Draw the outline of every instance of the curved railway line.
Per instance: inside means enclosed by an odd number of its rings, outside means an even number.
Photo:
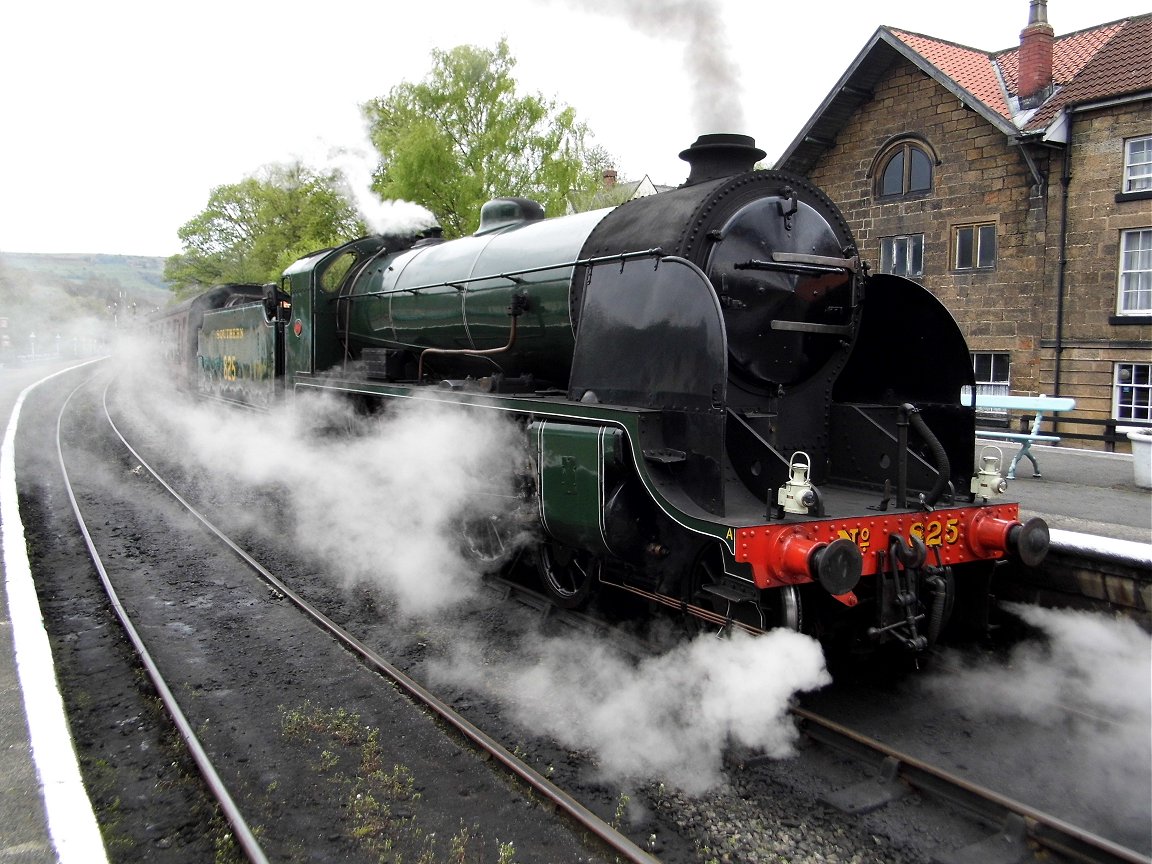
[[[103,409],[111,430],[131,455],[181,506],[261,579],[289,601],[315,626],[337,641],[367,667],[393,683],[415,703],[430,712],[486,758],[521,784],[524,790],[546,802],[585,833],[597,839],[607,853],[619,860],[641,864],[652,864],[656,859],[545,777],[344,628],[257,561],[169,483],[128,440],[116,423],[108,406],[106,386],[102,399]],[[230,794],[146,644],[118,596],[89,531],[69,478],[60,426],[72,396],[68,396],[58,418],[56,442],[59,464],[75,517],[107,595],[150,678],[212,794],[218,802],[247,858],[256,864],[268,860],[250,825]]]
[[[987,842],[1002,851],[1010,847],[1023,861],[1033,852],[1067,861],[1150,864],[1152,859],[1040,811],[895,750],[809,710],[793,708],[800,730],[812,739],[846,753],[878,771],[880,777],[827,796],[824,802],[845,813],[864,813],[913,790],[955,806],[995,831]],[[535,769],[350,632],[255,559],[186,498],[146,460],[117,425],[109,407],[107,384],[100,400],[109,427],[129,455],[163,487],[169,495],[279,597],[287,598],[314,627],[321,629],[368,668],[392,682],[409,699],[435,715],[440,723],[512,779],[523,795],[543,800],[581,835],[592,838],[608,859],[650,863],[659,860]],[[149,652],[147,641],[121,601],[85,521],[80,497],[72,490],[63,419],[81,383],[64,402],[56,421],[56,454],[72,508],[92,559],[112,605],[152,682],[246,857],[255,863],[269,860],[260,842],[267,825],[253,828],[227,787],[176,695],[180,688],[171,686]],[[976,846],[936,859],[945,862],[983,861]]]

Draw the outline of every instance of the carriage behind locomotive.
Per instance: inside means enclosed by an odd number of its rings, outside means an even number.
[[[536,529],[542,584],[558,603],[576,606],[603,582],[722,625],[794,627],[819,635],[897,641],[919,651],[934,642],[955,608],[965,624],[981,618],[993,566],[1010,555],[1036,565],[1047,549],[1047,527],[1038,519],[1022,525],[994,470],[974,471],[974,414],[960,394],[974,385],[967,346],[952,316],[929,292],[911,280],[869,273],[836,206],[802,177],[752,168],[763,155],[745,135],[710,135],[681,154],[692,169],[680,188],[605,210],[546,219],[537,203],[512,197],[487,204],[476,235],[447,242],[434,235],[367,237],[304,257],[254,300],[251,286],[235,286],[237,305],[225,287],[189,317],[182,349],[189,381],[204,395],[265,407],[309,390],[334,391],[378,407],[419,394],[470,411],[501,411],[523,427],[525,507]]]

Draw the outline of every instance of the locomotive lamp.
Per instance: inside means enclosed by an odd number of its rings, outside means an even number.
[[[786,513],[806,515],[819,503],[819,494],[809,479],[811,466],[810,456],[801,450],[792,455],[789,465],[789,481],[778,490],[777,504]]]
[[[995,447],[985,447],[981,454],[979,471],[972,478],[970,491],[974,494],[987,500],[1003,495],[1007,489],[1007,481],[1001,476],[1000,469],[1002,458],[1001,451]]]

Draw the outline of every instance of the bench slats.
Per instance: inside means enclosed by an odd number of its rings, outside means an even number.
[[[1074,410],[1076,402],[1074,398],[1064,397],[993,395],[978,394],[975,398],[975,408],[1030,411],[1059,412]],[[962,404],[970,405],[972,401],[967,401]]]
[[[1059,436],[1024,433],[1016,433],[995,431],[977,430],[977,438],[989,438],[1006,439],[1022,441],[1038,441],[1057,442],[1061,440]]]
[[[1032,462],[1035,477],[1041,477],[1039,465],[1031,449],[1032,442],[1060,442],[1060,436],[1040,434],[1040,428],[1045,416],[1073,410],[1076,404],[1075,399],[1066,397],[1026,396],[978,394],[963,403],[979,409],[1011,410],[1035,413],[1029,432],[1017,432],[977,430],[977,438],[1022,442],[1020,449],[1011,462],[1007,475],[1008,479],[1015,479],[1015,470],[1023,457]]]

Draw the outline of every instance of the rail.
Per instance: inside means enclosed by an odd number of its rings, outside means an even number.
[[[657,864],[657,859],[634,843],[613,825],[606,822],[565,791],[543,776],[527,763],[456,711],[449,705],[341,626],[262,565],[163,478],[130,443],[112,419],[105,394],[104,414],[114,433],[143,469],[159,483],[194,518],[262,579],[299,609],[303,614],[367,666],[392,682],[411,699],[423,706],[481,753],[495,761],[507,774],[523,783],[528,790],[549,803],[578,827],[606,845],[617,860],[637,864]],[[266,861],[257,845],[251,852],[244,846],[254,864]],[[237,810],[236,819],[243,820]]]
[[[933,794],[993,824],[1003,824],[1004,830],[990,839],[937,859],[948,862],[1014,861],[1032,857],[1031,844],[1072,860],[1094,864],[1152,864],[1152,859],[1039,810],[906,754],[801,707],[793,707],[790,712],[800,720],[802,732],[812,738],[863,759],[882,759],[883,784],[874,779],[824,799],[842,812],[865,812],[896,797],[909,787]]]

